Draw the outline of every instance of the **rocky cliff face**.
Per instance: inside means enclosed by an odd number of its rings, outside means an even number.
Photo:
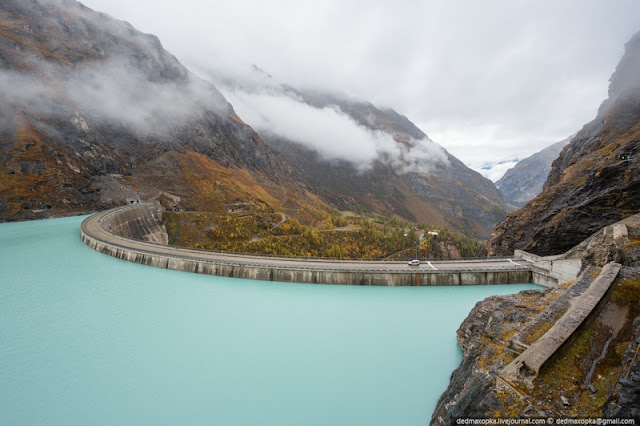
[[[490,297],[478,303],[458,329],[457,338],[464,355],[461,364],[452,374],[450,385],[441,397],[433,414],[431,425],[456,425],[459,418],[633,418],[639,422],[638,387],[640,380],[640,362],[634,357],[640,345],[640,214],[626,219],[616,226],[603,229],[578,246],[569,254],[581,257],[586,273],[582,279],[552,289],[524,291],[515,295]],[[502,370],[513,361],[524,345],[533,345],[567,310],[572,300],[588,290],[592,279],[604,263],[612,260],[612,256],[624,266],[606,294],[589,316],[565,343],[540,370],[540,374],[527,385],[517,382],[507,383]],[[610,233],[610,228],[617,228],[623,224],[628,234],[619,236]]]
[[[512,168],[507,171],[502,178],[496,182],[496,186],[502,193],[506,201],[516,206],[521,207],[542,192],[544,184],[550,171],[553,161],[558,157],[564,146],[570,142],[573,136],[556,143],[527,158],[520,161]]]
[[[522,249],[541,255],[561,253],[578,243],[601,227],[640,211],[640,153],[640,32],[626,44],[625,53],[611,78],[609,97],[602,105],[596,119],[584,126],[554,161],[543,191],[521,209],[508,215],[507,220],[496,227],[487,245],[489,255],[511,254],[514,249]]]
[[[237,198],[261,201],[279,209],[324,207],[308,190],[298,171],[280,158],[235,113],[231,106],[214,86],[191,73],[163,48],[156,37],[140,33],[128,24],[93,11],[72,0],[5,0],[0,7],[0,221],[36,218],[92,211],[140,199],[159,198],[178,208],[215,208]]]

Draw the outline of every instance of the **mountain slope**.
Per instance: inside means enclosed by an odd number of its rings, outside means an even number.
[[[369,103],[316,91],[303,91],[277,83],[256,67],[256,75],[248,82],[241,82],[231,79],[222,79],[223,89],[243,113],[265,141],[306,174],[324,198],[344,210],[365,211],[398,216],[410,221],[421,221],[440,226],[447,226],[471,236],[486,238],[494,225],[505,217],[507,205],[493,183],[472,170],[431,140],[407,118],[390,109],[380,109]],[[299,115],[298,120],[305,123],[306,129],[291,128],[285,121],[297,120],[295,109],[307,111]],[[333,127],[344,130],[339,134],[334,134],[328,128]]]
[[[370,104],[316,93],[303,93],[283,86],[286,95],[296,97],[303,106],[344,124],[329,136],[322,134],[315,140],[320,151],[301,146],[296,139],[260,131],[269,144],[241,119],[217,88],[188,71],[151,36],[138,32],[128,24],[93,11],[72,0],[7,0],[1,4],[0,26],[0,221],[30,219],[88,212],[138,200],[160,199],[171,209],[227,211],[231,203],[248,202],[267,211],[281,211],[305,221],[334,206],[342,209],[376,212],[448,227],[476,237],[485,237],[494,224],[505,217],[505,203],[493,184],[468,168],[432,141],[406,118],[391,110],[381,110]],[[307,124],[292,112],[285,124],[304,130]]]
[[[225,204],[235,199],[257,200],[279,210],[326,208],[325,204],[307,190],[307,185],[297,170],[280,158],[235,113],[231,106],[214,86],[191,73],[163,48],[156,37],[140,33],[128,24],[93,11],[74,1],[32,0],[4,0],[0,9],[0,221],[36,218],[92,211],[125,203],[129,199],[160,198],[181,209],[223,209]]]
[[[553,164],[542,193],[532,200],[521,209],[508,215],[507,220],[497,226],[486,246],[490,255],[510,254],[514,249],[523,249],[540,255],[557,254],[567,250],[601,228],[640,211],[640,108],[640,31],[625,45],[625,52],[610,80],[609,97],[600,107],[597,117],[582,129],[563,150]]]
[[[567,145],[573,136],[556,143],[520,161],[513,167],[506,172],[503,177],[496,182],[496,186],[502,193],[506,201],[516,206],[521,207],[536,196],[542,191],[553,161],[557,158],[565,145]]]

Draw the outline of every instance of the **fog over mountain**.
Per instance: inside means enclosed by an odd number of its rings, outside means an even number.
[[[43,61],[31,61],[30,66],[38,69],[38,73],[18,72],[11,70],[0,70],[0,95],[6,103],[5,107],[12,105],[26,105],[44,115],[56,115],[60,110],[58,102],[60,97],[74,104],[78,110],[85,111],[98,115],[104,120],[144,133],[163,131],[196,115],[200,115],[206,110],[225,116],[233,109],[217,90],[212,90],[210,85],[194,75],[183,72],[178,81],[155,78],[150,80],[143,70],[131,63],[116,58],[105,61],[76,68],[73,73],[68,73],[63,66],[54,65]]]
[[[594,116],[600,103],[607,95],[607,81],[623,53],[623,45],[640,27],[640,4],[635,0],[591,0],[496,2],[485,0],[369,1],[364,8],[362,3],[327,0],[322,2],[282,0],[259,2],[251,0],[185,0],[179,3],[166,0],[86,0],[87,5],[129,22],[143,31],[157,35],[166,47],[193,71],[200,74],[200,69],[214,69],[232,77],[246,72],[252,64],[257,64],[277,79],[299,89],[345,94],[358,99],[365,99],[382,108],[389,107],[405,115],[435,141],[478,172],[483,164],[528,157],[553,141],[562,140]]]
[[[302,170],[322,197],[343,210],[358,211],[371,211],[450,227],[476,237],[485,237],[495,224],[505,216],[508,207],[499,192],[491,182],[467,167],[458,159],[432,140],[405,116],[390,108],[378,107],[365,100],[360,100],[343,94],[296,88],[279,81],[255,65],[234,76],[221,75],[215,70],[199,72],[215,83],[234,106],[239,115],[256,129],[264,140],[287,160]]]
[[[368,127],[358,122],[334,103],[325,105],[313,105],[303,98],[303,94],[290,87],[277,82],[258,68],[253,66],[254,73],[249,80],[233,80],[212,78],[225,94],[243,120],[261,133],[283,138],[302,145],[317,153],[324,160],[349,162],[358,170],[370,169],[375,161],[391,165],[400,171],[427,173],[436,165],[446,166],[449,162],[445,151],[423,134],[419,139],[412,138],[411,143],[400,144],[394,139],[392,134],[375,128],[373,115],[366,117]]]
[[[307,223],[335,210],[377,213],[442,226],[476,237],[486,237],[495,224],[506,216],[506,204],[493,184],[468,168],[434,142],[404,115],[351,97],[318,91],[298,90],[280,83],[254,67],[252,79],[218,79],[225,92],[239,106],[237,112],[215,85],[188,70],[164,48],[157,37],[137,31],[133,26],[71,0],[6,0],[1,4],[0,37],[2,120],[0,130],[0,220],[19,220],[85,212],[137,200],[160,199],[172,210],[229,211],[229,203],[247,203],[265,211],[280,211]]]
[[[191,73],[172,55],[162,48],[159,38],[136,31],[131,25],[90,9],[75,1],[39,0],[35,1],[5,0],[0,5],[0,118],[0,221],[34,219],[93,211],[135,200],[162,199],[172,208],[183,209],[222,208],[230,199],[260,200],[272,208],[293,209],[297,212],[327,208],[308,189],[299,172],[282,160],[237,115],[215,86]]]

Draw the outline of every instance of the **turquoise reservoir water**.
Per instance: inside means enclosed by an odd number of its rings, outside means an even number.
[[[91,250],[79,241],[80,217],[0,225],[0,424],[23,425],[149,424],[264,425],[427,425],[439,396],[462,358],[454,332],[476,302],[490,295],[512,293],[534,285],[420,288],[354,287],[261,282],[199,275],[154,268],[118,260]]]

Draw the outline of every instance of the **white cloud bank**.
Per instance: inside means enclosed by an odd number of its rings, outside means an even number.
[[[447,150],[467,164],[525,157],[574,132],[595,117],[599,105],[607,96],[608,80],[624,50],[624,44],[640,27],[640,2],[636,0],[532,0],[499,2],[488,0],[396,0],[371,0],[365,3],[336,0],[276,0],[265,2],[250,0],[152,0],[85,0],[86,4],[129,22],[143,31],[158,35],[164,46],[188,66],[224,69],[230,75],[255,63],[280,80],[301,89],[311,88],[345,94],[380,105],[388,106],[408,117]]]
[[[70,70],[42,61],[35,62],[40,74],[19,73],[11,70],[0,70],[0,97],[3,101],[5,108],[15,110],[6,114],[7,119],[12,116],[20,105],[28,105],[36,111],[42,112],[46,115],[56,115],[62,112],[59,103],[60,99],[69,100],[80,115],[87,113],[96,119],[127,127],[143,133],[165,130],[167,126],[178,125],[207,111],[226,115],[230,110],[230,106],[220,93],[209,83],[193,75],[188,75],[183,81],[152,81],[138,68],[124,61],[113,59],[112,60]]]
[[[310,105],[294,96],[271,90],[260,90],[253,92],[242,90],[225,90],[225,95],[231,102],[239,116],[260,133],[272,134],[302,145],[318,153],[326,161],[345,160],[361,170],[369,168],[377,161],[395,166],[400,172],[416,172],[427,173],[436,165],[448,164],[446,153],[441,147],[427,139],[413,140],[406,144],[400,143],[387,133],[370,129],[359,124],[335,105],[319,108]]]

